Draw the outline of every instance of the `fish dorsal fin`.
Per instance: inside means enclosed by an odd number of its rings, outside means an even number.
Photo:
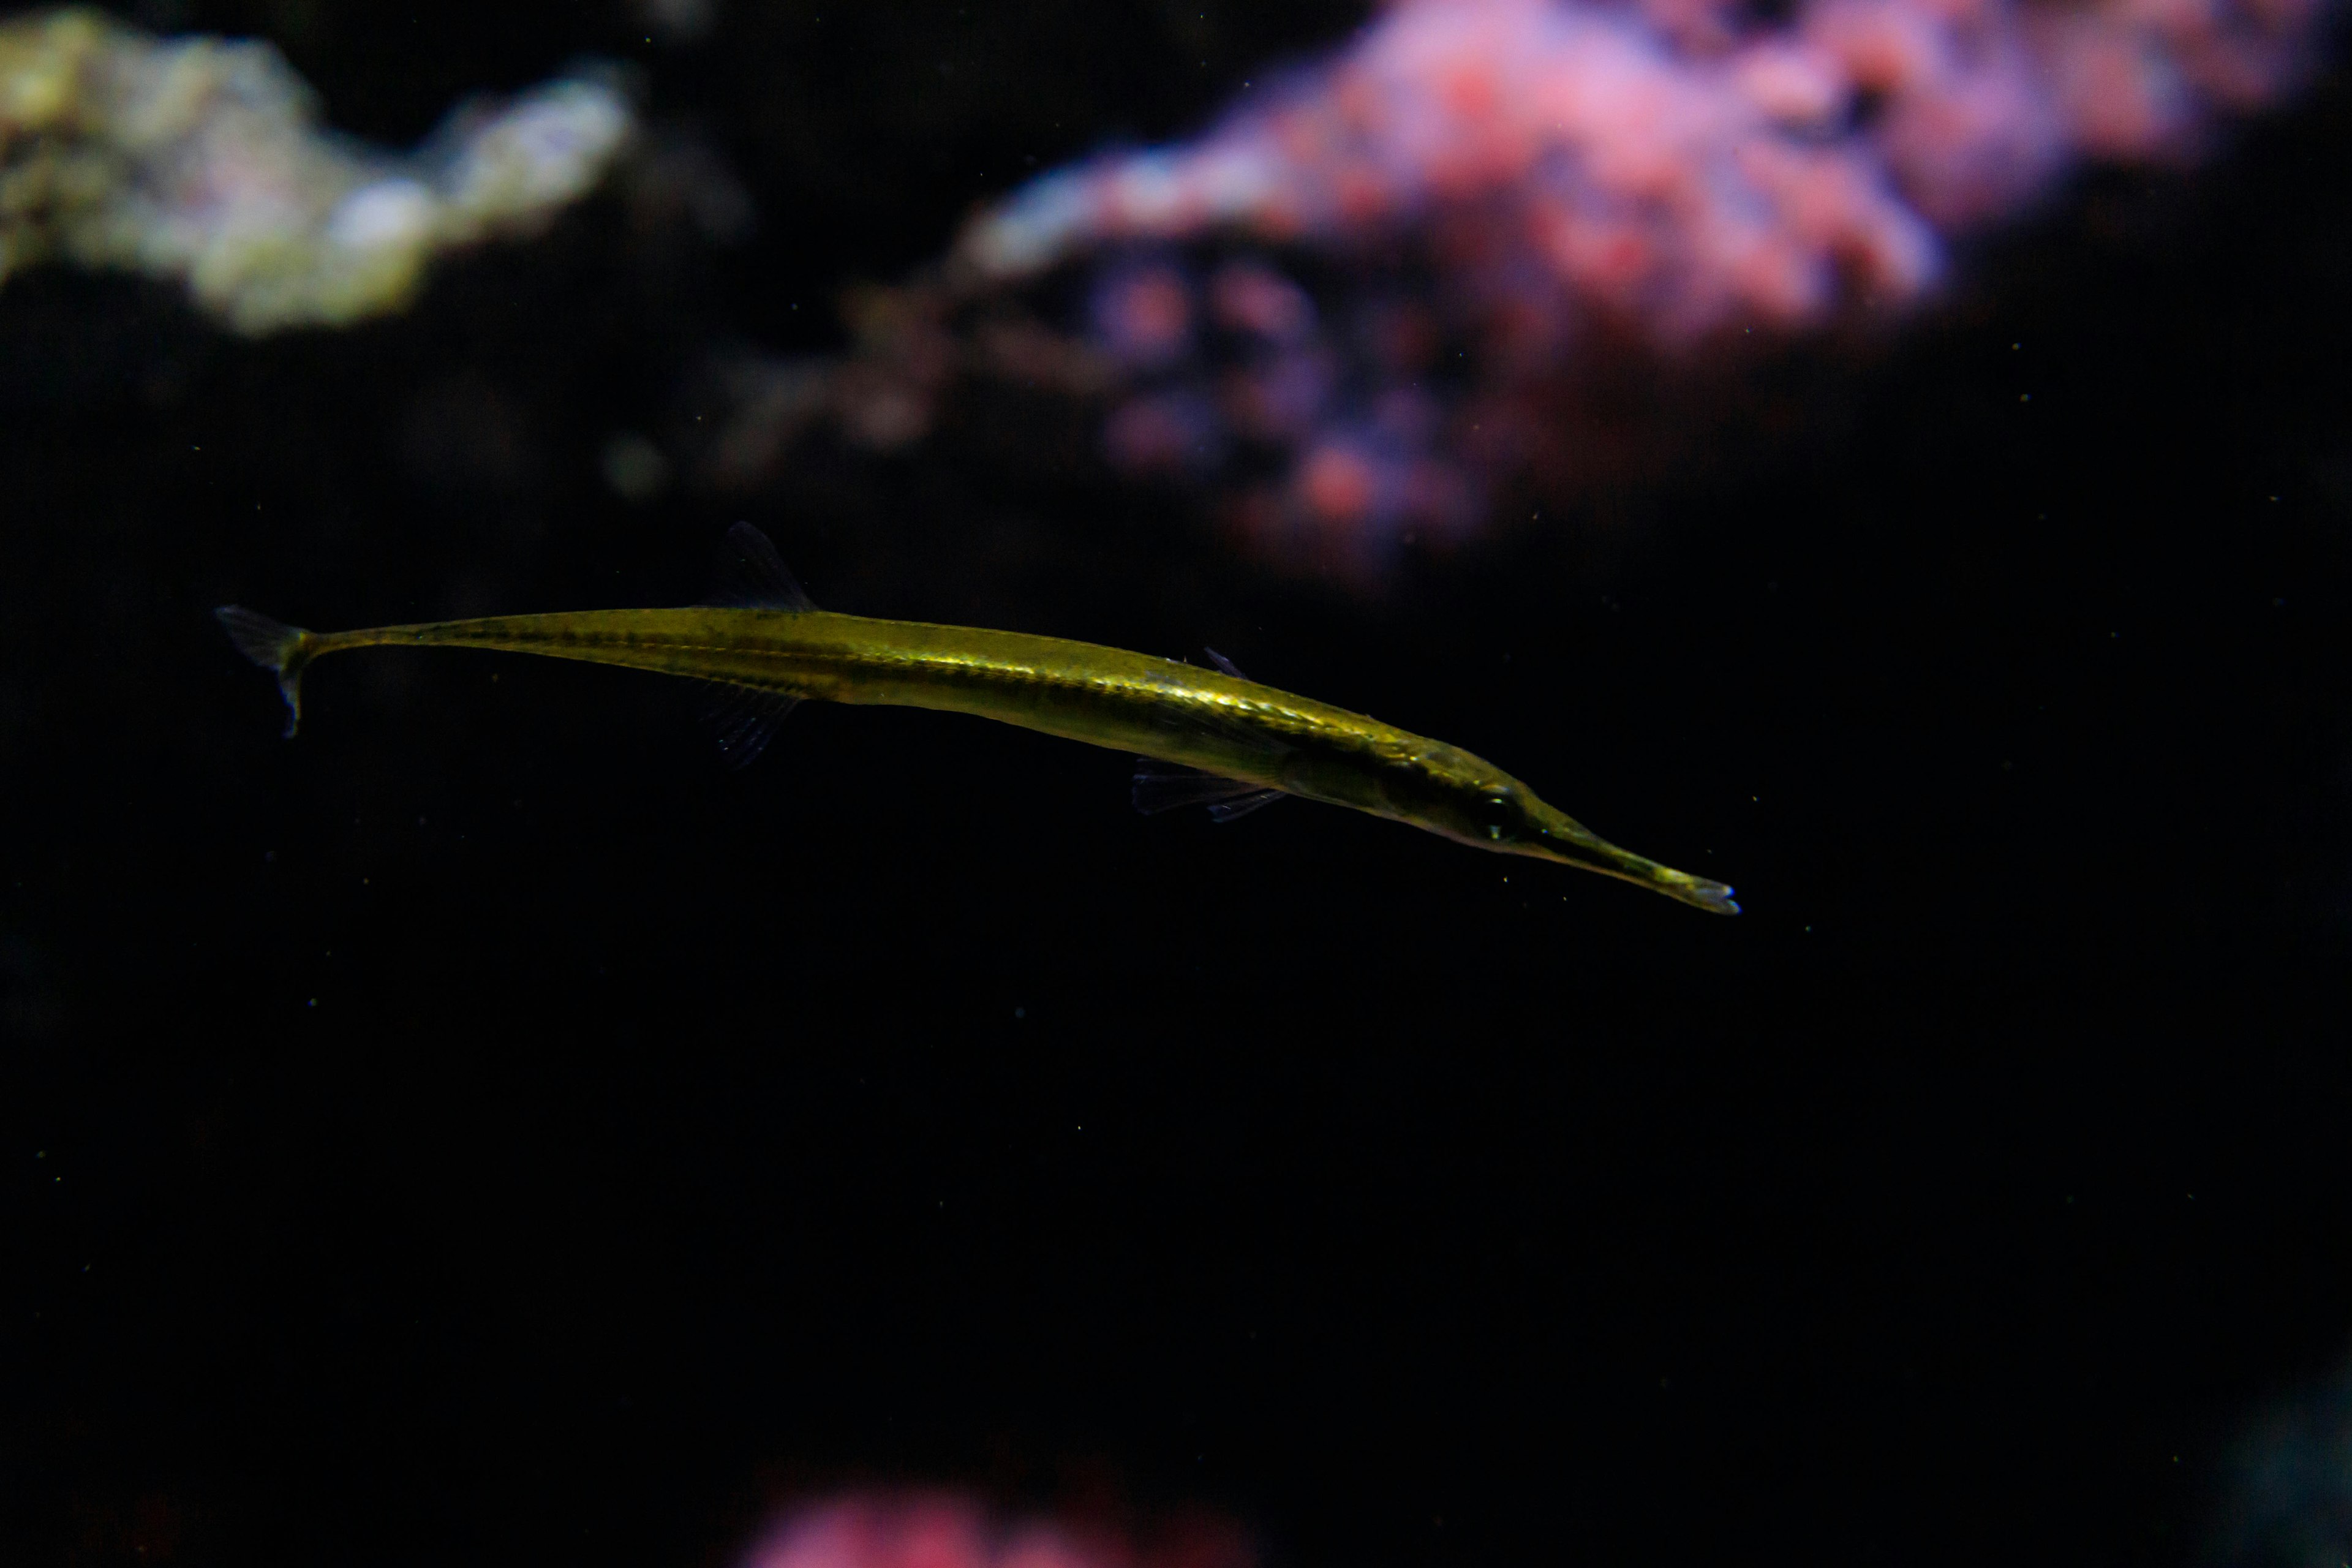
[[[718,587],[706,603],[715,606],[808,612],[816,606],[793,577],[767,535],[749,522],[740,521],[730,528],[719,553]]]
[[[1230,659],[1214,648],[1203,647],[1203,651],[1220,671],[1233,678],[1243,679],[1248,679],[1239,668]]]
[[[762,753],[785,718],[802,700],[783,692],[711,682],[704,712],[715,733],[725,765],[731,770],[748,767]]]
[[[1192,805],[1206,805],[1218,822],[1231,821],[1281,797],[1284,792],[1149,757],[1138,757],[1130,795],[1136,810],[1148,816]]]

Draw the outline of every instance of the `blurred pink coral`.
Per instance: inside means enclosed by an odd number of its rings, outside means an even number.
[[[1189,345],[1192,324],[1193,306],[1189,284],[1174,268],[1158,264],[1116,268],[1098,284],[1095,299],[1095,329],[1097,339],[1120,363],[1145,369],[1180,359]]]
[[[1949,244],[2028,209],[2086,161],[2179,161],[2198,153],[2218,117],[2273,103],[2312,70],[2325,0],[2096,0],[2074,5],[2000,0],[1801,0],[1784,17],[1728,0],[1396,0],[1331,58],[1255,89],[1193,142],[1106,153],[1038,179],[971,222],[938,279],[911,289],[940,320],[1075,269],[1091,272],[1087,392],[1111,391],[1105,454],[1135,475],[1224,478],[1228,516],[1261,553],[1374,579],[1402,541],[1459,538],[1495,479],[1529,464],[1552,476],[1595,447],[1546,397],[1589,370],[1601,341],[1685,366],[1696,344],[1784,337],[1845,320],[1892,321],[1932,294],[1950,266]],[[946,384],[884,343],[865,357],[926,407]],[[855,398],[844,393],[839,423],[861,428]]]
[[[743,1561],[742,1568],[1256,1568],[1257,1553],[1246,1532],[1221,1517],[1197,1512],[1181,1514],[1142,1535],[1104,1522],[999,1516],[964,1493],[945,1490],[856,1491],[801,1505],[785,1514],[758,1541]]]
[[[1542,257],[1557,286],[1615,298],[1676,333],[1742,314],[1798,322],[1836,303],[1835,264],[1860,264],[1864,286],[1899,301],[1930,286],[1939,268],[1936,232],[2012,213],[2081,157],[2150,158],[2181,152],[2212,110],[2251,110],[2274,99],[2308,69],[2315,0],[2114,0],[2074,9],[2025,7],[2000,0],[1811,0],[1783,27],[1719,0],[1660,0],[1638,10],[1557,0],[1401,0],[1333,61],[1261,95],[1188,146],[1114,153],[1042,178],[971,226],[960,252],[982,276],[1016,279],[1111,245],[1192,240],[1215,231],[1276,244],[1345,245],[1428,220],[1439,208],[1489,202],[1492,247]]]

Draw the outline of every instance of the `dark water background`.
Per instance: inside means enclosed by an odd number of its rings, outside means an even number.
[[[405,318],[254,343],[218,335],[161,287],[46,271],[0,292],[0,1562],[724,1564],[776,1496],[837,1478],[961,1479],[1034,1502],[1090,1487],[1236,1511],[1290,1564],[2192,1563],[2213,1510],[2217,1457],[2247,1405],[2329,1366],[2352,1335],[2345,1016],[2352,804],[2352,100],[2334,82],[2201,176],[2099,180],[1979,260],[1973,285],[1885,354],[1799,356],[1786,440],[1759,415],[1740,451],[1561,507],[1372,601],[1238,565],[1182,500],[1116,485],[1074,444],[971,421],[898,460],[815,453],[761,497],[619,500],[597,469],[612,433],[690,424],[693,359],[725,340],[823,348],[835,288],[934,256],[971,203],[1108,137],[1181,131],[1269,56],[1328,41],[1350,6],[737,5],[700,48],[648,48],[606,7],[186,5],[173,25],[276,37],[349,131],[410,142],[462,91],[536,81],[583,51],[640,60],[650,116],[699,128],[751,190],[760,226],[730,248],[651,236],[607,195],[532,243],[451,264]],[[1738,921],[1329,810],[1290,805],[1232,827],[1130,814],[1121,758],[951,716],[807,707],[748,773],[719,769],[683,694],[658,678],[511,658],[388,652],[322,667],[299,743],[208,616],[231,599],[321,627],[478,612],[689,601],[733,518],[761,521],[830,608],[1054,632],[1175,655],[1213,643],[1258,677],[1477,749],[1622,843],[1739,885]]]

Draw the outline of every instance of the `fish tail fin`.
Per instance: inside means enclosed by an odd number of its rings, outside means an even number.
[[[297,733],[300,716],[300,677],[314,653],[314,634],[302,628],[288,626],[241,606],[226,605],[215,612],[239,650],[256,665],[274,671],[289,712],[284,734],[290,739]]]

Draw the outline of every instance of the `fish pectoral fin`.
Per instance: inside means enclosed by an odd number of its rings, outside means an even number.
[[[1287,793],[1277,789],[1266,788],[1211,805],[1208,813],[1213,821],[1222,824],[1230,823],[1286,797]]]
[[[706,603],[718,606],[809,612],[816,606],[793,577],[767,535],[749,522],[740,521],[730,528],[718,555],[717,587]]]
[[[1285,792],[1150,757],[1138,757],[1130,797],[1137,811],[1150,816],[1193,805],[1207,805],[1214,818],[1223,823],[1254,811],[1281,796]]]
[[[1216,668],[1225,675],[1241,679],[1249,679],[1232,660],[1213,647],[1204,647],[1203,650]]]
[[[730,769],[747,768],[766,749],[781,724],[802,700],[787,693],[711,682],[704,715],[714,730],[724,764]]]

